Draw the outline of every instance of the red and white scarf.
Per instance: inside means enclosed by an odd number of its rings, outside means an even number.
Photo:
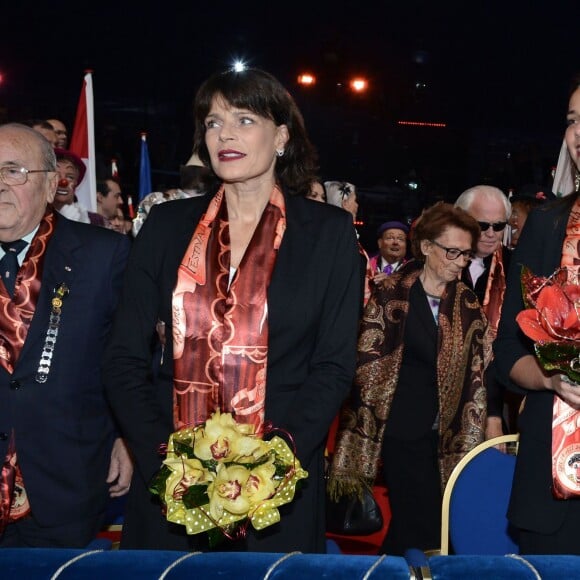
[[[277,255],[286,226],[284,197],[279,188],[275,187],[230,285],[230,239],[227,209],[223,185],[211,202],[195,231],[181,263],[173,296],[174,390],[174,425],[176,429],[194,426],[203,422],[218,408],[223,412],[232,412],[238,422],[253,424],[258,432],[264,421],[268,346],[268,315],[267,292]]]

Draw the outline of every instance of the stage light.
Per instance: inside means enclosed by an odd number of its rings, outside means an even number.
[[[352,90],[358,93],[360,93],[365,92],[368,88],[368,81],[365,79],[360,77],[356,77],[350,81],[350,86]]]
[[[240,60],[236,60],[233,64],[232,69],[236,72],[241,72],[245,70],[246,69],[246,65],[244,61]]]
[[[299,84],[306,86],[311,86],[315,84],[316,82],[316,77],[313,75],[309,73],[303,73],[305,74],[300,74],[297,79]]]

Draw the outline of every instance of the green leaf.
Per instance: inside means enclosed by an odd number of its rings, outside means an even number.
[[[281,479],[285,477],[288,470],[288,466],[283,464],[281,464],[276,462],[275,465],[275,469],[276,467],[274,478],[279,479]]]
[[[548,371],[557,371],[567,376],[576,383],[580,384],[580,345],[568,342],[561,341],[557,342],[536,343],[534,346],[538,359],[542,367]]]
[[[209,548],[212,549],[218,546],[223,543],[226,537],[220,528],[212,528],[207,531],[207,533]]]
[[[207,493],[207,485],[203,484],[199,484],[190,486],[184,494],[182,500],[184,505],[187,509],[191,509],[199,507],[209,503],[209,497]]]
[[[173,443],[174,452],[179,456],[184,455],[188,458],[196,458],[194,453],[193,448],[190,444],[174,440]]]
[[[218,461],[214,459],[204,460],[200,459],[200,461],[203,467],[207,469],[213,473],[217,472]]]
[[[149,486],[149,491],[154,494],[159,495],[163,499],[165,495],[166,483],[171,471],[166,465],[163,465],[154,477],[153,477]]]

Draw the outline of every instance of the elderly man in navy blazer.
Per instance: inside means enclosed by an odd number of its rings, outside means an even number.
[[[85,547],[97,533],[109,497],[126,494],[132,471],[131,462],[122,440],[117,438],[101,381],[100,365],[128,253],[127,237],[104,229],[70,221],[55,212],[51,205],[57,186],[56,160],[52,147],[42,135],[23,125],[9,124],[0,127],[0,333],[0,529],[0,547]]]

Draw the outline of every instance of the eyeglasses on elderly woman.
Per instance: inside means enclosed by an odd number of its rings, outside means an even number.
[[[461,256],[468,260],[474,259],[475,255],[472,250],[461,250],[457,248],[449,248],[442,245],[435,240],[430,240],[433,244],[446,252],[446,258],[450,260],[455,260]]]

